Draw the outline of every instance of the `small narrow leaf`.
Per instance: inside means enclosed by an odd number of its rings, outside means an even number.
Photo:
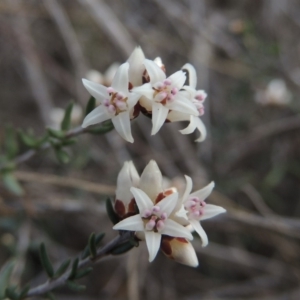
[[[54,277],[55,278],[57,278],[64,274],[68,268],[70,264],[71,260],[69,259],[67,260],[61,264],[57,271],[55,272]]]
[[[131,241],[127,241],[129,242],[126,242],[114,248],[110,253],[113,255],[119,255],[124,253],[130,250],[135,246],[133,245],[132,245]]]
[[[115,212],[111,201],[110,198],[107,198],[106,203],[106,207],[107,213],[109,217],[109,218],[113,224],[117,224],[119,222],[119,218],[117,214]]]
[[[78,139],[74,138],[71,138],[67,139],[61,142],[61,145],[64,146],[68,146],[72,145],[76,143]]]
[[[83,285],[80,285],[72,281],[67,281],[67,286],[72,290],[76,292],[84,291],[87,288]]]
[[[48,256],[44,243],[43,242],[40,246],[40,258],[42,265],[45,270],[47,274],[50,278],[53,278],[54,274],[53,266],[52,265]]]
[[[86,106],[85,115],[85,116],[89,114],[95,107],[96,105],[96,101],[94,97],[90,97],[90,98]]]
[[[12,173],[5,173],[2,178],[5,186],[9,191],[18,196],[22,196],[24,195],[24,191],[23,189],[15,177]]]
[[[105,233],[99,233],[101,234],[97,234],[96,236],[95,243],[96,241],[96,246],[98,246],[100,242],[101,242],[105,235]]]
[[[93,269],[94,268],[91,267],[78,271],[74,279],[79,279],[88,275]]]
[[[90,254],[92,258],[95,258],[97,254],[95,235],[95,233],[93,233],[90,235],[89,242],[88,242]]]
[[[14,286],[12,287],[10,287],[6,288],[5,293],[5,297],[6,297],[12,300],[18,300],[19,296],[17,292],[16,293],[16,288],[18,287]]]
[[[19,298],[20,299],[26,298],[28,292],[30,288],[30,285],[29,284],[27,285],[22,289],[20,293]]]
[[[15,157],[18,151],[18,144],[16,136],[15,131],[11,126],[7,126],[5,132],[5,151],[8,158],[11,159]]]
[[[74,279],[76,275],[78,266],[79,260],[80,259],[76,258],[73,263],[72,265],[72,269],[70,274],[68,278],[69,279]]]
[[[5,264],[2,268],[0,272],[0,299],[3,299],[5,295],[5,289],[7,288],[15,263],[14,261],[9,261],[9,262]]]
[[[60,130],[56,130],[51,128],[47,128],[47,130],[50,136],[58,139],[64,139],[65,137],[65,132],[64,132]]]
[[[54,295],[54,294],[49,292],[49,293],[46,294],[46,297],[50,300],[56,300],[55,296]]]
[[[30,148],[36,148],[37,144],[37,140],[32,136],[31,135],[26,133],[21,130],[18,130],[20,138],[24,145],[25,145]]]
[[[56,156],[60,163],[61,163],[65,164],[69,162],[70,160],[69,154],[61,148],[56,146],[55,151]]]
[[[71,115],[73,107],[73,103],[70,103],[67,108],[66,108],[64,117],[61,123],[61,130],[62,130],[66,131],[70,129],[71,123]]]

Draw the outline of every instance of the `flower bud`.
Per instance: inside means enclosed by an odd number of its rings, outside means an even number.
[[[179,238],[167,236],[163,235],[162,237],[160,250],[167,256],[167,257],[172,259],[179,263],[193,267],[197,267],[199,263],[194,249],[192,245],[189,241],[184,238]]]
[[[128,212],[131,216],[135,212],[135,208],[133,196],[130,191],[130,187],[137,187],[140,179],[137,171],[132,161],[124,162],[124,165],[119,174],[117,180],[116,196],[115,203],[115,210],[118,215],[122,218],[124,218]]]

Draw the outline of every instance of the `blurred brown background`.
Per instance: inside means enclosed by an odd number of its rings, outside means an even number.
[[[71,100],[84,109],[89,97],[80,80],[92,69],[103,72],[114,62],[124,62],[136,45],[140,45],[149,59],[161,56],[170,75],[188,61],[195,66],[198,76],[198,87],[208,92],[203,120],[210,135],[202,144],[193,143],[198,135],[184,136],[177,132],[186,124],[166,124],[155,137],[150,136],[151,121],[142,115],[131,123],[135,144],[126,143],[113,131],[104,136],[80,135],[78,145],[70,147],[71,163],[60,166],[51,150],[43,152],[20,166],[15,174],[26,192],[26,196],[16,197],[0,185],[0,265],[15,255],[18,263],[13,275],[14,283],[21,284],[32,282],[33,287],[44,280],[38,258],[38,244],[43,240],[47,245],[53,262],[59,262],[69,256],[74,256],[84,247],[91,232],[106,232],[105,242],[115,236],[105,212],[103,201],[108,193],[112,196],[117,175],[124,161],[132,159],[140,173],[151,158],[155,159],[166,177],[173,178],[187,174],[193,178],[195,189],[214,179],[217,189],[208,200],[228,209],[228,214],[203,222],[211,243],[203,250],[198,239],[193,241],[201,264],[196,270],[174,263],[160,254],[152,264],[148,263],[145,244],[125,255],[104,261],[97,265],[89,277],[82,280],[88,289],[82,293],[74,293],[63,287],[55,293],[58,299],[275,299],[300,299],[300,247],[299,243],[300,215],[300,101],[300,2],[275,0],[210,1],[182,0],[105,1],[95,0],[1,0],[0,5],[0,145],[3,141],[5,124],[10,124],[17,128],[30,129],[42,136],[45,126],[55,126],[55,117],[60,118],[56,108],[65,108]],[[79,125],[82,120],[78,116],[73,126]]]

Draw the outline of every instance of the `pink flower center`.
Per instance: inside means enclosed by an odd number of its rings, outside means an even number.
[[[116,92],[112,87],[108,87],[107,90],[108,93],[110,98],[104,100],[103,103],[107,110],[110,115],[116,115],[120,113],[121,112],[126,111],[128,107],[127,104],[127,100],[128,98],[120,92]]]
[[[189,218],[200,220],[201,217],[204,213],[204,208],[206,204],[204,200],[201,200],[197,197],[190,197],[186,202],[184,205],[184,206],[188,213]]]
[[[165,212],[161,212],[160,207],[156,205],[157,206],[153,206],[151,210],[145,210],[142,215],[142,218],[144,219],[145,225],[145,229],[148,231],[152,231],[159,232],[164,229],[165,223],[166,218],[167,220],[167,215]]]
[[[204,107],[203,103],[205,100],[207,96],[207,94],[202,90],[198,90],[192,102],[194,103],[198,111],[200,116],[202,116],[204,113]]]
[[[164,104],[173,102],[179,90],[175,87],[172,87],[172,80],[168,78],[161,82],[157,82],[154,86],[153,88],[155,92],[154,95],[154,101],[159,103]]]

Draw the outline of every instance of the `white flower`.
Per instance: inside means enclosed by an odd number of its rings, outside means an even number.
[[[204,106],[203,104],[207,96],[206,92],[203,90],[196,90],[197,81],[197,77],[195,68],[190,64],[185,64],[182,68],[187,74],[188,81],[188,85],[183,86],[182,90],[179,93],[193,103],[196,107],[199,113],[199,116],[202,116],[204,113]],[[200,133],[200,137],[194,141],[201,142],[206,139],[207,132],[205,126],[200,118],[196,116],[175,111],[171,111],[166,118],[171,122],[184,121],[190,121],[190,124],[184,129],[179,131],[183,134],[190,134],[197,129]]]
[[[169,218],[169,216],[177,204],[178,197],[178,193],[174,193],[166,197],[155,205],[145,192],[140,189],[132,187],[131,191],[134,197],[139,210],[139,214],[125,219],[114,226],[113,229],[120,230],[139,231],[144,233],[147,246],[149,253],[149,260],[150,262],[154,260],[160,247],[162,235],[167,235],[169,236],[186,238],[192,240],[193,238],[189,230]]]
[[[227,212],[226,210],[219,206],[208,204],[206,204],[205,200],[211,193],[214,187],[214,182],[212,182],[205,187],[195,192],[191,193],[192,187],[192,181],[189,176],[185,176],[187,182],[186,189],[182,198],[180,205],[176,207],[175,211],[179,210],[176,215],[182,218],[186,218],[191,225],[194,229],[199,235],[202,240],[202,247],[206,246],[208,243],[208,239],[206,234],[199,222],[213,217],[221,213]]]
[[[146,240],[149,253],[149,260],[152,261],[155,257],[159,249],[162,235],[166,235],[181,238],[192,239],[192,236],[189,230],[175,221],[169,218],[174,209],[177,205],[178,199],[178,193],[174,190],[168,190],[164,192],[162,186],[162,175],[155,161],[151,160],[144,170],[139,180],[138,187],[140,188],[132,187],[131,186],[130,191],[139,209],[139,214],[132,216],[126,218],[114,226],[113,229],[135,231],[138,237]],[[131,180],[127,183],[128,176],[124,174],[126,168],[124,165],[122,173],[119,178],[118,185],[122,183],[126,186],[125,189],[134,182],[138,182],[136,175],[132,176],[136,180]],[[120,198],[125,190],[121,190],[121,185],[116,198]],[[128,194],[128,199],[131,197]]]
[[[129,63],[126,62],[119,67],[113,79],[111,86],[108,87],[83,79],[83,84],[89,92],[95,99],[100,101],[101,104],[85,117],[82,126],[83,128],[95,124],[111,119],[117,132],[126,140],[131,143],[133,142],[133,138],[131,134],[130,117],[132,111],[140,96],[135,93],[129,93],[128,88],[129,80],[128,75]]]
[[[121,170],[118,175],[117,182],[116,195],[114,205],[115,211],[119,216],[120,218],[124,218],[128,214],[135,214],[134,205],[134,201],[132,193],[130,192],[131,187],[137,187],[139,183],[140,179],[139,175],[132,161],[127,161],[129,162],[125,162]]]
[[[119,68],[120,64],[116,62],[112,64],[108,67],[108,68],[103,74],[96,70],[89,70],[86,74],[86,79],[101,84],[105,86],[110,86],[118,68]]]
[[[179,92],[185,83],[186,77],[183,71],[178,71],[169,77],[167,78],[162,69],[153,61],[145,59],[144,64],[151,81],[139,87],[133,88],[132,92],[137,92],[144,96],[140,100],[140,105],[145,108],[148,112],[152,113],[152,123],[153,125],[151,134],[153,135],[157,133],[166,120],[169,112],[172,111],[176,111],[190,115],[198,116],[199,113],[195,105],[181,93]]]

